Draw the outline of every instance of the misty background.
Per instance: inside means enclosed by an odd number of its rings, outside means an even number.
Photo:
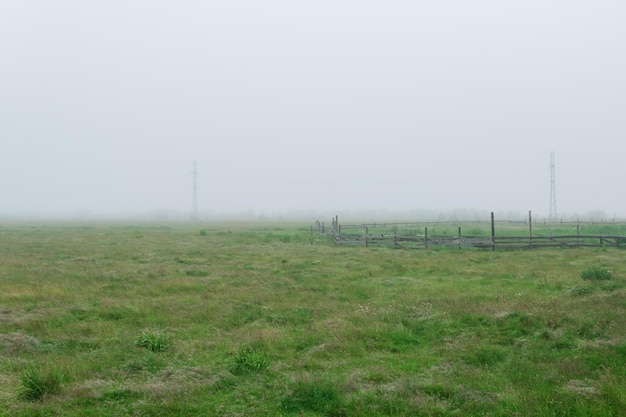
[[[410,1],[322,0],[313,2],[288,0],[172,1],[159,0],[47,1],[0,0],[0,217],[129,216],[154,213],[188,216],[192,209],[193,162],[198,163],[198,205],[203,218],[237,214],[272,217],[295,212],[305,217],[338,212],[433,214],[450,211],[471,216],[487,211],[548,216],[550,193],[550,151],[555,151],[558,215],[600,215],[626,218],[626,195],[622,181],[626,178],[626,1],[475,0]]]

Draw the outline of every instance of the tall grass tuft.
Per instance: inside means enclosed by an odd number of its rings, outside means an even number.
[[[248,346],[244,346],[240,348],[238,353],[235,358],[235,362],[232,369],[234,374],[241,374],[258,372],[266,368],[270,363],[270,361],[265,353],[257,349],[254,349]]]
[[[153,352],[160,352],[168,350],[170,347],[170,338],[166,334],[159,332],[147,332],[143,331],[136,342],[137,346],[146,348]]]
[[[63,377],[61,373],[54,369],[51,369],[45,372],[35,367],[31,367],[25,371],[21,378],[21,384],[18,389],[18,396],[22,399],[30,401],[34,401],[43,400],[45,396],[50,395],[60,394]]]

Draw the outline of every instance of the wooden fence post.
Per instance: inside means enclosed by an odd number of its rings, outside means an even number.
[[[529,221],[529,246],[532,246],[532,213],[529,209],[528,215]]]
[[[425,226],[424,237],[424,242],[425,248],[428,248],[428,228],[429,227]]]
[[[494,212],[491,212],[491,228],[492,246],[492,250],[496,251],[495,250],[495,227],[494,216]]]
[[[397,225],[398,224],[394,225],[394,247],[397,246]]]

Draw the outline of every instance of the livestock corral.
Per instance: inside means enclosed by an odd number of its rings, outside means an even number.
[[[314,227],[318,234],[331,235],[336,245],[387,246],[416,249],[434,247],[449,247],[491,249],[525,249],[555,247],[612,247],[621,248],[626,246],[626,222],[613,219],[603,220],[533,220],[531,214],[527,220],[496,220],[492,212],[491,221],[480,221],[446,220],[411,222],[388,222],[340,224],[338,216],[332,219],[328,228],[324,223],[317,221]]]

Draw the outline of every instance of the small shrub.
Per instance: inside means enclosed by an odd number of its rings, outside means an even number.
[[[201,229],[200,231],[199,229],[199,235],[201,236],[205,236],[207,235],[207,231],[205,229]]]
[[[253,349],[250,347],[246,346],[241,348],[235,358],[235,363],[233,367],[233,373],[238,374],[261,371],[268,366],[270,362],[265,353],[261,351]]]
[[[612,277],[612,273],[607,269],[595,266],[587,268],[580,273],[581,278],[587,280],[610,280]]]
[[[25,400],[34,401],[43,400],[46,395],[52,395],[60,393],[63,376],[57,371],[52,369],[44,373],[44,372],[37,368],[33,367],[27,370],[21,377],[21,384],[19,388],[19,397]]]
[[[139,338],[136,343],[137,346],[144,347],[154,352],[159,352],[168,350],[170,346],[170,340],[168,336],[163,333],[157,332],[142,332]]]

